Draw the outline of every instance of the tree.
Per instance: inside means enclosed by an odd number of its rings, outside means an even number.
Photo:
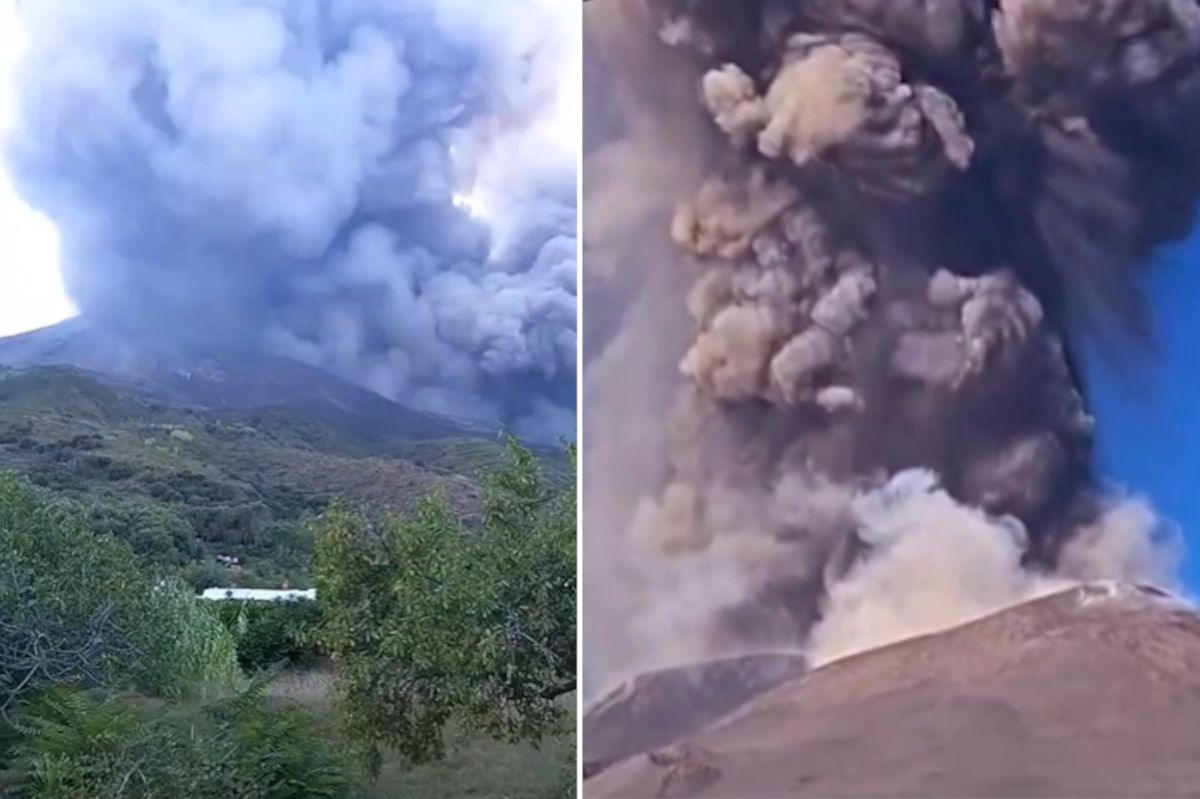
[[[311,666],[320,653],[314,645],[312,633],[321,618],[319,604],[308,600],[297,601],[216,603],[217,615],[234,637],[239,665],[249,674],[281,666],[292,668]]]
[[[107,492],[98,498],[94,496],[84,499],[88,528],[94,533],[113,537],[128,544],[142,564],[161,569],[176,569],[198,559],[202,553],[191,526],[169,506],[137,496],[126,496],[113,492]]]
[[[88,687],[135,687],[156,694],[174,693],[198,682],[226,682],[237,673],[233,639],[220,623],[189,591],[139,570],[134,553],[121,541],[91,532],[84,509],[76,503],[52,498],[20,482],[15,476],[0,474],[0,716],[7,717],[22,701],[48,686],[67,683]]]
[[[497,737],[537,741],[560,723],[565,709],[559,698],[575,688],[576,532],[575,451],[569,448],[570,473],[561,479],[547,478],[532,454],[510,438],[506,463],[486,481],[482,526],[473,531],[457,520],[440,497],[428,498],[414,515],[389,517],[378,526],[342,506],[334,506],[317,523],[315,582],[324,612],[319,638],[324,649],[338,660],[338,692],[349,733],[376,758],[378,744],[389,746],[416,761],[439,757],[443,752],[442,730],[453,719],[462,720]]]

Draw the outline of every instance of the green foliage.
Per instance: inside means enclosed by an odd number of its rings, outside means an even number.
[[[202,562],[189,564],[180,571],[180,579],[194,590],[198,592],[210,587],[226,585],[230,582],[227,576],[227,569],[214,561],[206,561]]]
[[[111,697],[60,688],[46,692],[23,713],[16,724],[23,736],[13,755],[8,780],[17,799],[176,799],[341,799],[350,795],[350,781],[337,756],[310,716],[295,708],[271,708],[264,699],[260,683],[238,696],[194,709],[178,706],[152,707],[134,697]]]
[[[381,525],[399,535],[395,558],[421,543],[401,527],[451,528],[457,534],[422,555],[445,562],[446,602],[461,618],[428,638],[411,664],[401,652],[386,649],[429,632],[432,622],[411,617],[381,640],[347,644],[382,658],[379,685],[358,684],[358,702],[388,701],[392,690],[414,706],[448,718],[452,758],[413,769],[405,758],[386,752],[384,776],[364,796],[546,796],[571,735],[549,721],[558,712],[547,697],[571,682],[561,664],[573,664],[573,617],[574,583],[554,608],[538,592],[557,592],[555,575],[574,572],[574,497],[559,465],[568,458],[536,453],[546,473],[534,481],[562,508],[560,553],[544,530],[510,553],[503,544],[504,528],[522,525],[521,491],[492,486],[485,514],[476,477],[493,473],[504,461],[505,447],[455,428],[418,432],[387,421],[393,405],[368,418],[360,409],[323,415],[302,404],[254,413],[197,411],[154,404],[115,392],[80,373],[37,370],[8,379],[0,367],[0,467],[22,475],[0,481],[0,796],[33,797],[312,797],[345,795],[344,775],[329,747],[341,726],[357,734],[356,744],[385,741],[383,736],[333,707],[332,674],[290,672],[272,682],[272,696],[290,695],[317,714],[317,719],[255,699],[197,706],[200,697],[227,694],[241,663],[252,672],[280,663],[305,668],[323,639],[306,633],[319,611],[311,603],[275,613],[272,606],[198,602],[190,594],[208,586],[307,587],[311,583],[316,534],[341,514],[370,538],[387,538],[358,515],[339,510],[317,527],[308,521],[338,495],[376,521],[389,508],[410,509],[408,517]],[[541,563],[550,580],[522,601],[522,588],[534,587],[527,573],[505,588],[499,574],[525,563]],[[427,519],[414,500],[433,490],[448,500]],[[539,644],[506,642],[502,621]],[[537,745],[494,741],[478,730],[536,741]],[[373,673],[366,667],[342,680],[343,688]],[[430,753],[442,750],[441,726],[435,723]],[[450,652],[455,640],[478,654],[467,658]],[[523,509],[550,529],[551,512]],[[412,668],[440,661],[448,675]],[[465,557],[488,563],[473,573],[463,565]],[[423,690],[411,691],[404,675],[417,675]],[[236,556],[239,566],[220,565],[217,555]],[[439,599],[412,607],[437,610]],[[388,674],[388,662],[407,670]]]
[[[0,713],[6,714],[24,698],[45,687],[65,682],[91,686],[131,684],[156,693],[182,692],[191,684],[229,681],[237,672],[232,637],[189,591],[142,571],[129,548],[115,539],[94,533],[87,524],[87,515],[76,504],[40,494],[10,475],[0,475]]]
[[[318,522],[316,584],[325,613],[320,635],[321,644],[339,661],[338,690],[349,733],[369,751],[383,743],[420,762],[444,754],[443,729],[455,717],[500,738],[538,740],[562,719],[563,707],[557,698],[575,688],[575,487],[573,473],[564,479],[547,480],[533,455],[510,439],[507,464],[492,475],[486,486],[482,529],[469,532],[440,499],[428,499],[417,512],[372,526],[364,517],[336,506]]]
[[[296,707],[268,708],[263,699],[262,690],[266,683],[259,682],[242,695],[215,707],[211,712],[219,733],[227,738],[232,750],[228,760],[233,770],[233,795],[247,799],[332,799],[349,795],[349,784],[337,752],[330,746],[313,718]]]
[[[68,367],[49,367],[15,374],[11,373],[0,376],[0,402],[13,409],[28,412],[52,406],[71,418],[109,421],[124,418],[133,408],[135,404],[120,396],[112,389]]]
[[[144,564],[165,569],[181,567],[197,558],[201,553],[189,524],[169,507],[138,497],[124,497],[118,496],[85,503],[88,527],[98,534],[108,535],[126,542]]]
[[[144,659],[138,672],[137,687],[158,695],[179,695],[199,686],[228,684],[240,675],[235,661],[237,654],[235,641],[210,606],[196,597],[188,588],[172,581],[164,581],[154,588],[147,611],[146,622],[152,637],[144,647]]]
[[[321,616],[319,605],[311,601],[294,601],[290,602],[217,602],[217,610],[222,622],[232,634],[236,645],[238,662],[245,671],[252,673],[279,666],[296,668],[310,666],[319,655],[313,636]]]
[[[479,490],[473,479],[502,462],[503,450],[486,431],[470,431],[418,414],[407,414],[383,400],[329,413],[330,408],[302,403],[252,411],[207,411],[153,404],[72,369],[0,370],[0,469],[11,469],[38,486],[86,504],[93,530],[120,538],[155,569],[180,575],[195,588],[223,585],[266,587],[311,585],[312,541],[305,533],[309,518],[324,511],[332,497],[339,496],[370,515],[397,508],[412,509],[418,497],[442,489],[452,507],[466,518],[479,514]],[[538,456],[555,477],[562,458],[539,451]],[[240,558],[241,568],[216,568],[218,554]]]
[[[416,765],[387,753],[379,775],[370,788],[370,799],[394,799],[398,797],[418,797],[422,799],[463,799],[467,797],[503,797],[507,799],[572,799],[576,798],[575,761],[573,746],[575,727],[572,718],[565,718],[559,732],[535,743],[499,741],[457,724],[452,724],[447,733],[447,750],[445,758]]]

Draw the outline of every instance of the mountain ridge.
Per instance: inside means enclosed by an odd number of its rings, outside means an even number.
[[[0,468],[84,509],[95,528],[123,538],[153,568],[183,575],[196,589],[218,584],[303,587],[309,584],[312,541],[307,522],[336,498],[372,517],[412,511],[427,497],[440,496],[469,527],[480,521],[484,477],[505,462],[505,447],[496,429],[414,410],[305,364],[255,353],[190,347],[170,340],[133,342],[77,319],[67,323],[0,340]],[[562,449],[527,445],[552,476],[569,471]]]
[[[213,410],[288,406],[331,415],[368,417],[410,437],[487,436],[496,432],[487,426],[411,408],[306,363],[241,347],[205,345],[165,338],[132,335],[78,318],[47,327],[0,339],[0,365],[15,369],[66,367],[79,369],[126,392],[136,392],[172,405]]]
[[[1152,587],[1101,581],[1026,602],[950,629],[847,657],[778,684],[717,721],[661,747],[612,765],[585,783],[586,797],[1006,796],[1011,797],[1115,796],[1180,797],[1200,794],[1200,744],[1191,732],[1200,709],[1200,615],[1188,604]]]

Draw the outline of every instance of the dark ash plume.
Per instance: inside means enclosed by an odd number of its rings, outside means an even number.
[[[1145,335],[1138,274],[1156,247],[1188,229],[1200,183],[1194,136],[1200,105],[1200,6],[1192,0],[805,0],[646,0],[625,4],[599,0],[586,5],[585,33],[620,119],[588,158],[641,150],[679,159],[673,139],[719,138],[717,150],[689,162],[703,182],[674,196],[673,256],[616,252],[585,236],[585,275],[599,268],[638,300],[613,331],[585,331],[612,339],[584,373],[623,373],[629,383],[679,382],[672,408],[647,408],[644,423],[664,429],[658,490],[623,497],[639,510],[625,520],[593,521],[610,512],[585,502],[588,535],[628,536],[598,547],[612,564],[583,562],[606,575],[585,605],[602,618],[608,593],[640,611],[615,639],[594,644],[613,660],[592,665],[605,682],[629,652],[649,652],[649,667],[706,655],[806,646],[817,660],[956,621],[1084,576],[1167,578],[1161,526],[1143,506],[1108,493],[1091,472],[1092,426],[1071,355],[1069,333],[1085,328],[1102,336]],[[669,302],[656,270],[674,274],[674,303],[690,315],[676,374],[636,373],[624,337],[647,340],[656,322],[637,317],[637,302]],[[705,119],[636,96],[660,78],[637,71],[638,59],[602,57],[636,43],[653,52],[673,51],[675,71],[690,74],[688,99]],[[600,388],[585,408],[585,431],[599,426],[620,393]],[[597,433],[585,457],[602,465],[636,456]],[[660,311],[658,327],[669,341],[681,335]],[[588,228],[593,227],[593,187],[585,183]],[[591,482],[606,480],[602,467],[584,465]],[[600,213],[618,206],[606,187]]]
[[[571,81],[577,19],[551,0],[522,0],[497,6],[453,0],[293,0],[184,2],[180,0],[41,0],[20,6],[31,47],[19,74],[20,118],[8,153],[21,193],[58,223],[69,292],[86,317],[139,334],[252,344],[326,368],[394,399],[425,409],[511,426],[537,436],[571,435],[574,428],[576,323],[576,148],[562,87]]]

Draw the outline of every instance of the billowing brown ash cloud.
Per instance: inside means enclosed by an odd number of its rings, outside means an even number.
[[[131,334],[255,346],[320,366],[404,403],[551,438],[573,434],[576,378],[576,222],[577,114],[571,108],[578,31],[577,10],[549,0],[485,3],[466,0],[34,0],[20,4],[29,47],[19,74],[19,122],[7,152],[20,192],[59,227],[68,290],[86,318]]]
[[[1131,339],[1151,357],[1138,276],[1157,246],[1189,230],[1200,180],[1194,139],[1200,120],[1200,5],[1191,0],[710,0],[594,0],[585,5],[586,126],[584,270],[589,313],[585,316],[585,668],[595,691],[631,670],[747,650],[803,649],[818,661],[951,624],[1074,580],[1112,578],[1171,581],[1172,535],[1145,505],[1102,483],[1092,470],[1092,426],[1072,349],[1076,336],[1093,335],[1115,348]],[[615,424],[638,434],[608,434]]]

